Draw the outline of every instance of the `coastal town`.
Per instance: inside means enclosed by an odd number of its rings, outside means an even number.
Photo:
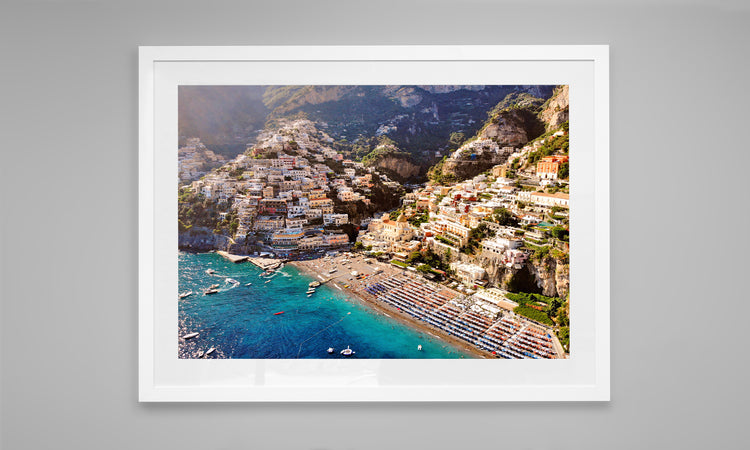
[[[339,288],[376,308],[447,339],[458,340],[484,356],[506,358],[566,358],[569,352],[569,255],[569,168],[567,123],[522,146],[501,146],[493,139],[470,139],[444,158],[447,162],[489,157],[498,164],[470,178],[458,181],[432,180],[422,184],[404,185],[377,168],[348,158],[333,148],[334,139],[308,119],[283,121],[277,128],[261,132],[256,142],[231,161],[212,158],[198,138],[190,138],[180,151],[179,242],[181,250],[226,250],[228,255],[263,255],[294,264],[322,279],[327,276]]]

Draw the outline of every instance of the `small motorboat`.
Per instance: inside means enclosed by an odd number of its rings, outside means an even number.
[[[207,356],[211,354],[216,350],[215,347],[211,347],[210,349],[205,352],[204,356]]]
[[[210,274],[215,274],[215,270],[213,269],[207,269],[206,272],[207,274],[212,275]]]
[[[246,283],[245,286],[251,286],[252,284],[252,282],[248,282],[250,283]]]
[[[335,350],[333,347],[329,347],[327,350],[328,355],[329,354],[333,354]]]
[[[350,356],[354,354],[355,353],[354,351],[350,349],[350,346],[346,346],[348,347],[340,352],[340,353],[345,356]]]
[[[227,277],[225,281],[232,284],[240,284],[238,283],[240,282],[235,279]]]
[[[265,281],[265,283],[268,283],[272,280],[268,279],[270,280]]]
[[[208,288],[204,293],[204,295],[210,295],[215,294],[219,292],[218,289],[212,288]]]
[[[277,312],[272,315],[279,315],[284,314],[284,311],[279,311],[281,312]]]
[[[200,350],[197,355],[197,358],[203,358],[204,354],[204,351],[202,350]]]
[[[418,352],[419,351],[422,351],[422,346],[420,343],[417,347]]]
[[[194,338],[198,336],[199,334],[199,332],[194,332],[192,333],[186,334],[182,336],[182,339],[186,340]]]
[[[310,282],[309,285],[310,288],[315,288],[321,285],[322,284],[318,281],[312,281],[314,282]]]
[[[210,286],[209,289],[217,289],[221,286],[218,284],[214,284]]]
[[[182,299],[187,297],[193,294],[193,291],[186,291],[188,292],[181,293],[179,294],[179,298]]]
[[[310,288],[305,292],[308,294],[312,294],[316,292],[315,288]]]

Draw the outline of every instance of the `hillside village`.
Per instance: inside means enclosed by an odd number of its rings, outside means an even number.
[[[307,119],[282,121],[280,127],[263,131],[256,142],[242,154],[198,179],[181,185],[179,208],[180,248],[198,250],[221,249],[240,254],[267,252],[286,259],[309,259],[330,250],[355,250],[470,296],[509,309],[539,325],[559,327],[559,339],[567,349],[569,274],[569,148],[567,120],[524,145],[511,146],[499,139],[479,135],[467,141],[448,156],[445,161],[494,163],[490,168],[465,180],[435,179],[409,189],[375,168],[346,158],[333,148],[334,139]],[[189,140],[193,147],[200,148],[199,140]],[[180,159],[180,173],[186,160]]]

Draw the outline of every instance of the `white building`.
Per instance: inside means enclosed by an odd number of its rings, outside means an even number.
[[[334,225],[341,225],[345,224],[349,222],[348,214],[323,214],[323,226]]]

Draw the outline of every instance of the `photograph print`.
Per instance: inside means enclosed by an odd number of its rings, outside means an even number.
[[[570,354],[569,216],[569,87],[565,85],[395,85],[203,86],[183,85],[178,88],[178,306],[177,350],[179,359],[567,359]]]

